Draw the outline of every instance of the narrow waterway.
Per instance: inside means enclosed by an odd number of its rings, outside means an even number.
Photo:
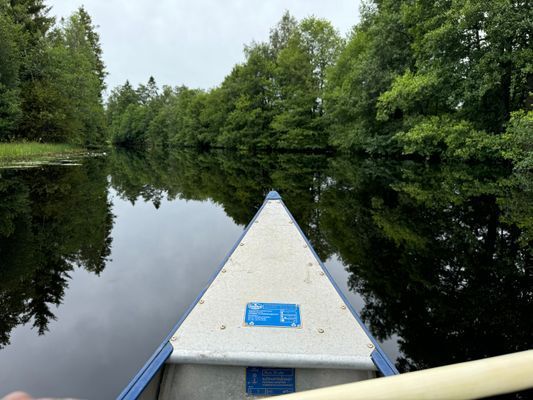
[[[142,365],[199,292],[272,188],[279,192],[337,282],[402,372],[528,349],[533,346],[533,187],[530,177],[511,173],[501,166],[431,165],[409,161],[384,161],[335,156],[299,154],[242,155],[237,153],[179,151],[151,153],[114,152],[104,157],[87,157],[77,165],[54,165],[0,170],[0,395],[18,388],[39,396],[113,399]]]

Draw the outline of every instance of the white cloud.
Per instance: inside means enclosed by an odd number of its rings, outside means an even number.
[[[270,28],[276,24],[286,9],[298,18],[313,15],[330,20],[342,34],[346,34],[358,20],[358,0],[195,0],[50,0],[46,2],[53,7],[51,13],[60,17],[67,16],[83,3],[99,28],[105,61],[109,75],[107,81],[110,89],[128,79],[135,84],[146,81],[151,74],[159,84],[184,85],[207,88],[218,85],[230,71],[234,64],[243,60],[243,45],[252,41],[267,40]]]

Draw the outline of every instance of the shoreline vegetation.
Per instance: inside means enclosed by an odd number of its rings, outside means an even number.
[[[50,143],[28,142],[16,142],[12,143],[0,143],[0,164],[16,161],[29,161],[38,160],[44,158],[55,158],[65,156],[77,155],[85,153],[87,150],[83,147],[62,143]]]
[[[24,142],[61,143],[88,148],[104,144],[107,139],[103,93],[105,86],[104,80],[106,75],[98,34],[87,11],[82,6],[69,17],[58,21],[49,16],[50,8],[41,0],[0,0],[0,142]]]
[[[147,148],[194,147],[253,151],[340,152],[365,154],[372,157],[424,159],[435,162],[472,162],[489,163],[507,160],[518,170],[533,171],[533,5],[510,0],[413,2],[390,0],[364,0],[361,7],[360,20],[346,37],[342,37],[329,21],[311,16],[298,21],[287,11],[271,30],[267,41],[250,43],[244,47],[245,61],[234,66],[220,85],[208,90],[176,86],[158,86],[154,77],[135,87],[129,82],[112,89],[106,103],[103,97],[106,73],[98,34],[87,11],[82,6],[69,17],[58,21],[48,16],[50,9],[42,0],[0,0],[0,142],[29,141],[66,143],[83,147],[99,146],[109,142],[118,147]]]
[[[158,88],[153,77],[135,88],[128,82],[112,90],[106,108],[109,133],[114,145],[126,147],[179,147],[220,148],[257,151],[317,151],[331,149],[342,152],[354,152],[385,158],[415,157],[440,162],[489,162],[509,160],[516,169],[533,170],[533,54],[532,33],[533,7],[527,3],[517,3],[510,0],[441,2],[411,2],[387,0],[363,2],[360,21],[346,38],[341,37],[329,21],[314,16],[298,21],[287,12],[271,31],[267,42],[254,42],[244,47],[245,61],[236,65],[219,86],[209,90],[165,86]]]

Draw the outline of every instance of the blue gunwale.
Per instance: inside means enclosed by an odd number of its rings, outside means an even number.
[[[132,379],[126,388],[118,395],[117,400],[130,400],[137,399],[171,354],[173,349],[170,343],[170,339],[190,313],[212,283],[244,237],[259,215],[269,200],[279,200],[286,210],[307,245],[317,260],[321,268],[330,281],[341,298],[374,345],[374,350],[371,355],[371,357],[378,371],[385,376],[394,375],[399,373],[393,363],[383,351],[379,345],[348,300],[344,295],[319,257],[294,217],[285,204],[277,191],[270,191],[265,198],[263,203],[245,229],[222,261],[205,286],[171,330],[160,345],[140,370]]]

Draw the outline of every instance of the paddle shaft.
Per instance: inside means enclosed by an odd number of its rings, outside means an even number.
[[[475,399],[523,390],[533,387],[533,350],[529,350],[511,354],[479,360],[445,366],[388,377],[300,392],[276,397],[280,400],[320,400],[324,399],[349,400],[363,399],[370,400],[382,400],[389,399],[404,400],[439,399],[446,400]]]

